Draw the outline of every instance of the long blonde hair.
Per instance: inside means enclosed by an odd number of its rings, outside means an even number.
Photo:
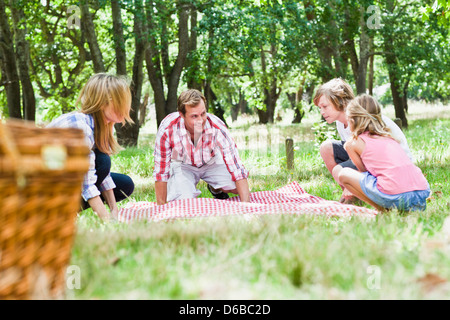
[[[109,155],[113,153],[118,152],[121,148],[114,137],[113,130],[114,123],[106,123],[103,112],[104,108],[111,102],[112,102],[114,112],[119,116],[124,119],[122,123],[123,125],[127,122],[134,123],[130,117],[131,103],[131,94],[129,86],[129,82],[127,77],[111,75],[104,73],[100,73],[92,76],[85,85],[81,91],[76,103],[81,105],[81,112],[85,114],[92,114],[94,121],[94,138],[96,146],[100,151]]]
[[[352,129],[352,137],[355,139],[361,134],[367,131],[372,135],[377,135],[392,138],[390,130],[382,119],[381,112],[381,107],[377,100],[371,96],[366,94],[359,95],[349,103],[346,109],[346,114],[350,125]]]

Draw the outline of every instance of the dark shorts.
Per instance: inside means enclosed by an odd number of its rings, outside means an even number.
[[[356,166],[354,165],[345,149],[344,148],[345,141],[333,140],[332,142],[334,158],[336,163],[341,166],[344,167],[351,168],[357,170]]]

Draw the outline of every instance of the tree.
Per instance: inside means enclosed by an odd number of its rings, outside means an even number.
[[[260,123],[272,123],[274,119],[274,112],[289,70],[302,64],[305,59],[308,35],[306,31],[306,20],[302,17],[300,4],[294,1],[285,1],[281,4],[276,1],[262,1],[258,3],[251,1],[240,1],[239,3],[224,0],[217,2],[206,11],[200,25],[203,32],[209,32],[214,31],[214,36],[209,36],[207,60],[207,65],[212,65],[205,77],[211,79],[215,79],[212,84],[219,84],[221,78],[231,78],[244,85],[233,93],[225,93],[229,97],[238,95],[241,97],[232,99],[242,101],[242,96],[257,111]]]
[[[14,29],[16,54],[17,59],[18,71],[21,85],[24,119],[32,121],[35,121],[36,106],[36,102],[34,90],[30,76],[29,68],[30,56],[29,44],[26,38],[27,32],[27,27],[25,14],[23,9],[25,0],[13,1],[15,0],[10,0],[10,4]]]
[[[86,81],[89,75],[83,72],[86,63],[90,58],[90,52],[84,47],[85,39],[81,24],[67,25],[71,14],[68,9],[72,3],[68,1],[53,1],[50,6],[50,0],[45,7],[39,2],[25,2],[24,11],[28,24],[38,26],[34,28],[29,28],[27,37],[30,41],[30,63],[31,79],[37,88],[40,96],[46,101],[40,108],[46,108],[47,113],[46,117],[49,121],[55,116],[72,111],[74,107],[74,102],[82,84]]]
[[[146,46],[147,42],[144,30],[144,8],[142,0],[135,0],[132,10],[134,17],[134,25],[133,29],[135,44],[135,50],[132,71],[132,82],[130,87],[132,94],[132,103],[130,116],[134,123],[123,126],[119,124],[115,126],[119,144],[126,146],[137,146],[140,126],[139,117],[142,89],[144,77],[143,74],[143,64]],[[122,37],[119,33],[116,39],[116,57],[118,68],[124,68],[126,61],[123,61],[125,58],[123,50],[121,48],[124,44]],[[114,20],[119,23],[118,17]],[[114,8],[116,4],[112,4]],[[120,33],[120,29],[117,29]]]
[[[189,14],[192,8],[192,4],[181,0],[173,1],[166,1],[159,0],[155,1],[145,1],[146,24],[143,26],[148,38],[148,45],[145,54],[146,67],[149,79],[154,93],[154,97],[157,121],[158,126],[166,115],[177,110],[178,87],[179,87],[181,76],[189,50],[189,30],[188,26]],[[170,41],[176,42],[178,48],[176,57],[170,55]],[[176,16],[178,20],[176,23],[172,18]]]
[[[86,39],[89,46],[92,62],[93,60],[94,72],[97,73],[104,73],[106,70],[103,60],[102,53],[99,46],[96,33],[96,29],[93,20],[93,16],[90,11],[89,0],[81,0],[80,2],[82,17],[82,27],[83,33]]]
[[[383,54],[388,72],[392,97],[395,110],[396,117],[401,119],[404,127],[408,126],[406,114],[408,108],[407,101],[409,84],[418,72],[417,66],[424,62],[424,67],[429,71],[432,64],[428,65],[431,57],[435,55],[435,49],[441,46],[437,37],[436,31],[433,27],[434,36],[424,36],[424,30],[427,30],[427,26],[417,14],[419,12],[422,5],[419,3],[403,1],[387,1],[385,7],[382,7],[384,11],[383,20],[383,26],[379,30],[382,40]],[[445,63],[440,67],[448,70]]]
[[[0,50],[2,66],[2,76],[4,80],[6,91],[7,101],[9,116],[13,118],[22,118],[21,105],[21,96],[19,75],[17,71],[17,64],[14,45],[13,35],[10,28],[10,20],[6,13],[6,5],[4,0],[0,0]]]

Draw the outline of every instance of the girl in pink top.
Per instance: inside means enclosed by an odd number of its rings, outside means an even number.
[[[355,196],[381,211],[394,208],[401,211],[422,210],[426,209],[426,199],[430,194],[429,184],[419,168],[413,164],[398,142],[391,137],[390,132],[381,118],[380,106],[374,98],[363,93],[351,101],[346,110],[348,122],[352,133],[352,138],[343,145],[359,171],[349,168],[343,168],[337,174],[340,184]]]

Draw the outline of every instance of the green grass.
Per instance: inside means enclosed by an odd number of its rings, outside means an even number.
[[[426,212],[403,214],[393,211],[370,220],[356,217],[348,218],[328,218],[320,216],[263,216],[249,221],[240,217],[203,218],[170,222],[140,222],[129,224],[103,224],[95,217],[91,209],[79,214],[71,264],[79,266],[81,271],[81,289],[68,290],[68,298],[81,299],[445,299],[450,297],[450,243],[442,228],[450,210],[450,157],[449,153],[450,129],[450,116],[426,118],[428,109],[413,116],[405,133],[417,162],[429,181],[433,193]],[[241,153],[244,163],[254,171],[249,180],[251,191],[274,190],[295,179],[308,193],[330,200],[339,200],[341,190],[334,182],[321,161],[310,130],[311,124],[306,122],[300,125],[273,125],[271,129],[280,143],[271,142],[269,151],[255,149],[255,144],[245,144]],[[136,190],[129,201],[155,201],[152,173],[153,163],[153,138],[145,137],[139,148],[128,149],[113,158],[114,171],[130,174],[136,182]],[[295,169],[290,173],[285,168],[284,138],[288,136],[295,138]],[[254,135],[261,126],[247,126],[247,135]],[[211,197],[202,182],[200,188],[203,197]],[[424,279],[433,275],[442,281],[437,284]],[[232,131],[240,135],[244,129],[237,128]]]

